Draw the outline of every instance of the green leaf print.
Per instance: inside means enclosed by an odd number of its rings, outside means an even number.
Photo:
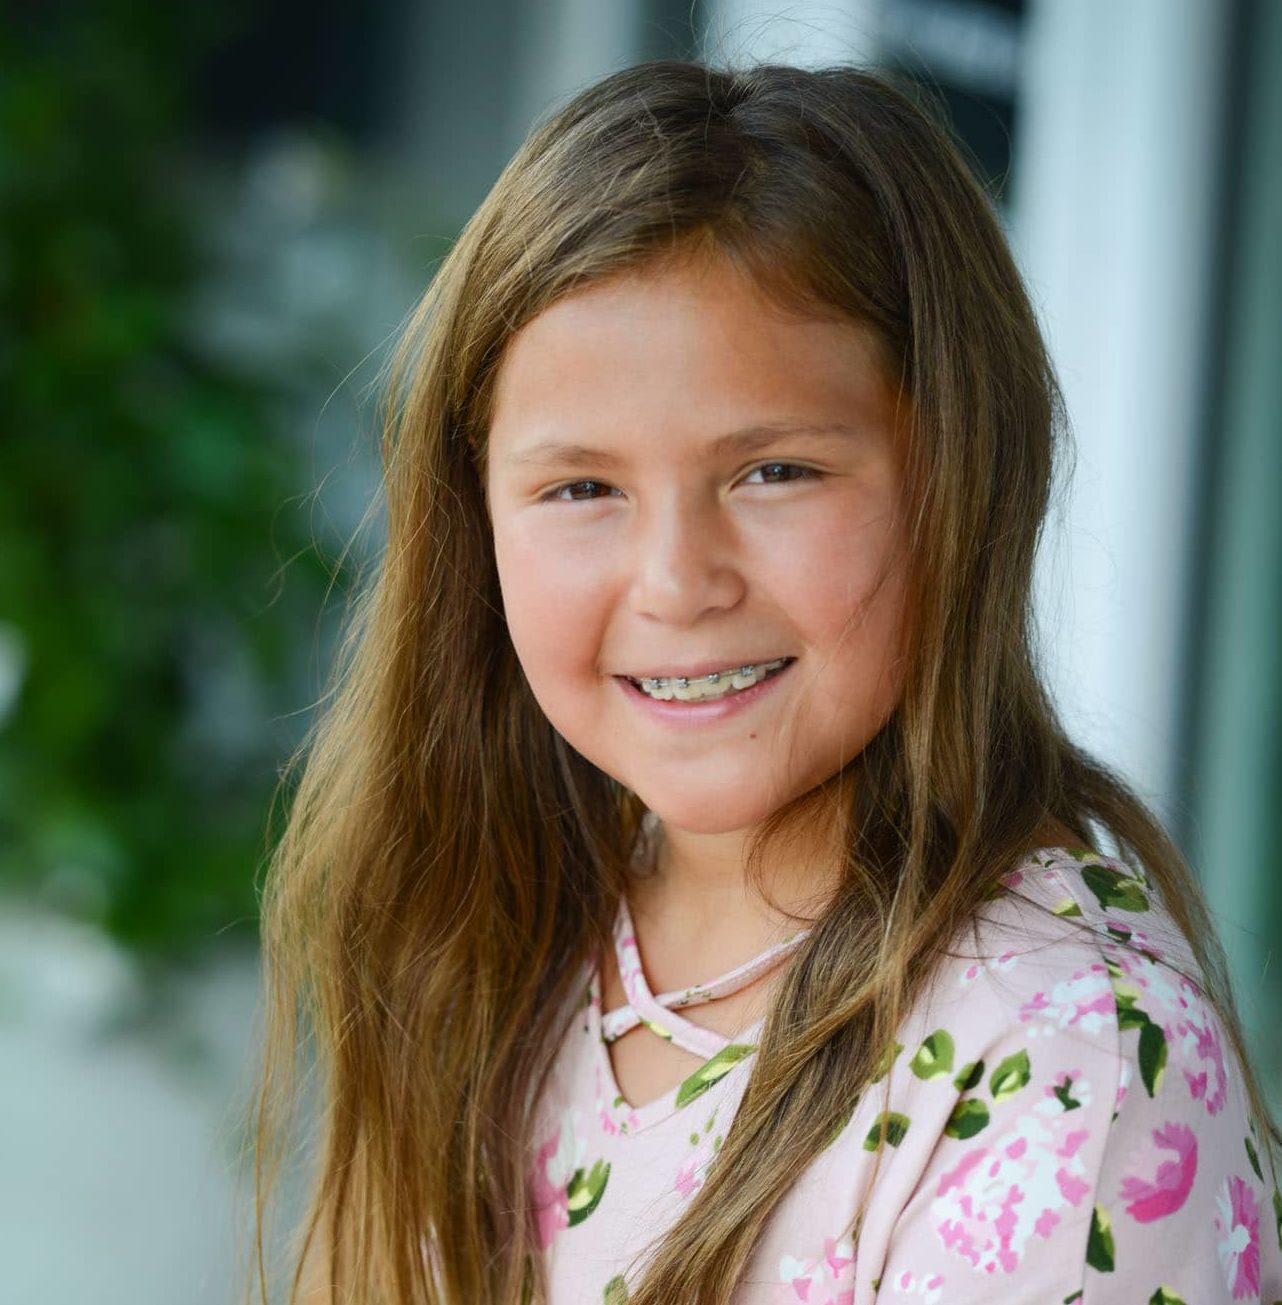
[[[1185,1305],[1183,1299],[1170,1288],[1165,1286],[1159,1286],[1149,1300],[1148,1305]]]
[[[663,1025],[644,1016],[639,1016],[642,1023],[652,1032],[664,1040],[670,1042],[673,1040],[673,1033]]]
[[[1104,909],[1113,908],[1133,912],[1144,912],[1149,910],[1149,903],[1142,882],[1117,870],[1101,865],[1086,865],[1082,871],[1082,878]]]
[[[920,1079],[927,1080],[942,1076],[952,1071],[954,1055],[954,1042],[950,1034],[944,1029],[940,1028],[931,1033],[922,1043],[910,1062],[911,1071]]]
[[[1119,1030],[1143,1029],[1152,1023],[1150,1016],[1143,1009],[1136,1005],[1140,995],[1139,989],[1126,981],[1120,968],[1115,972],[1110,966],[1110,980],[1115,1002]]]
[[[1138,1056],[1141,1074],[1150,1098],[1154,1097],[1161,1082],[1167,1061],[1168,1048],[1165,1035],[1161,1028],[1147,1019],[1141,1029],[1138,1048]]]
[[[974,1136],[987,1126],[990,1121],[989,1111],[981,1100],[974,1098],[963,1098],[957,1102],[945,1126],[945,1134],[950,1137],[964,1140]]]
[[[1071,1095],[1073,1084],[1071,1077],[1066,1083],[1053,1085],[1051,1091],[1065,1111],[1080,1108],[1082,1103]]]
[[[1086,1255],[1086,1263],[1099,1272],[1114,1272],[1114,1243],[1109,1215],[1103,1207],[1097,1204],[1093,1210]]]
[[[1070,1305],[1082,1299],[1083,1291],[1079,1290],[1070,1294],[1063,1299],[1062,1305]]]
[[[1258,1155],[1250,1137],[1248,1135],[1244,1140],[1246,1152],[1253,1171],[1258,1179],[1263,1182],[1263,1175],[1259,1160]]]
[[[1274,1187],[1272,1195],[1272,1204],[1275,1217],[1276,1231],[1279,1249],[1282,1249],[1282,1194],[1277,1187]]]
[[[756,1050],[754,1045],[732,1043],[721,1050],[691,1075],[681,1084],[676,1097],[676,1108],[682,1108],[699,1097],[721,1079],[739,1062]]]
[[[982,1081],[985,1066],[984,1061],[980,1059],[963,1066],[953,1081],[955,1087],[961,1092],[970,1090],[978,1086]]]
[[[909,1129],[910,1121],[908,1117],[897,1112],[887,1112],[881,1114],[870,1129],[863,1145],[865,1150],[876,1151],[884,1134],[886,1144],[897,1147],[903,1139]]]
[[[698,1147],[703,1140],[712,1134],[716,1124],[718,1109],[714,1109],[702,1130],[692,1131],[689,1135],[689,1142],[692,1147]],[[721,1139],[719,1135],[714,1141],[714,1151],[719,1148]]]
[[[603,1305],[625,1305],[628,1298],[626,1283],[622,1275],[616,1275],[606,1283],[603,1293]]]
[[[582,1169],[576,1170],[567,1187],[568,1220],[569,1226],[575,1226],[589,1217],[600,1203],[609,1177],[610,1165],[599,1158],[586,1175]]]
[[[1026,1050],[1022,1049],[1002,1060],[990,1076],[989,1085],[990,1092],[995,1102],[1004,1100],[1013,1095],[1027,1085],[1031,1076],[1029,1057]]]
[[[1067,918],[1081,917],[1082,913],[1079,903],[1071,897],[1066,897],[1057,902],[1052,908],[1052,913],[1057,916]]]

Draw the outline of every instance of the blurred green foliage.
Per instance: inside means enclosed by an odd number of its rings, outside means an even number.
[[[281,394],[203,355],[190,326],[190,294],[205,268],[180,196],[188,78],[213,36],[201,7],[103,4],[43,8],[0,32],[0,388],[0,683],[0,821],[0,882],[98,922],[144,955],[178,957],[229,930],[251,930],[256,922],[255,877],[261,862],[291,674],[297,679],[296,645],[315,617],[330,572],[315,551],[295,491],[307,482],[297,447],[281,435]]]

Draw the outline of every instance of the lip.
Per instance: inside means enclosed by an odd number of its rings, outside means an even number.
[[[649,678],[679,678],[696,679],[704,677],[714,672],[723,672],[745,666],[766,664],[788,656],[784,654],[774,654],[766,657],[746,658],[739,660],[706,661],[681,668],[658,670],[649,669],[639,673],[624,673],[624,678],[639,680]]]
[[[719,699],[699,702],[661,701],[651,698],[625,676],[614,677],[626,699],[648,718],[659,725],[671,728],[698,728],[710,726],[749,710],[773,693],[795,663],[794,658],[778,671],[752,686]],[[691,678],[700,673],[709,673],[705,670],[701,672],[689,671],[672,674],[685,674]],[[714,666],[709,669],[725,669]]]

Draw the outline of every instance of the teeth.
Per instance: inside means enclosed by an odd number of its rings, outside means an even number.
[[[788,659],[781,658],[770,662],[717,671],[692,680],[687,677],[648,677],[635,682],[651,698],[661,701],[700,701],[719,698],[754,685],[785,665]]]

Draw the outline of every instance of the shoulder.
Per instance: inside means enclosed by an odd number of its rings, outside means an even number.
[[[1227,1037],[1210,1000],[1192,949],[1145,875],[1118,860],[1088,851],[1039,849],[1006,877],[973,924],[960,934],[931,977],[905,1030],[912,1036],[940,1029],[958,1046],[1012,1060],[1051,1096],[1078,1073],[1097,1100],[1102,1092],[1111,1098],[1103,1122],[1116,1120],[1116,1108],[1134,1084],[1152,1098],[1169,1073],[1184,1081],[1191,1093],[1218,1105],[1224,1101],[1231,1073],[1226,1060]]]
[[[1269,1201],[1241,1073],[1186,942],[1144,875],[1111,858],[1050,848],[1033,854],[1012,874],[937,969],[904,1028],[889,1091],[918,1132],[912,1191],[890,1240],[887,1267],[930,1268],[961,1302],[992,1288],[991,1277],[1014,1278],[1040,1298],[1070,1300],[1093,1282],[1110,1299],[1240,1299],[1278,1257],[1262,1244]]]
[[[1166,1013],[1186,1012],[1203,996],[1204,981],[1189,943],[1145,876],[1120,861],[1090,852],[1052,848],[1035,851],[1002,880],[975,920],[956,937],[923,993],[922,1005],[948,1007],[958,1018],[999,1031],[1022,1029],[1033,1039],[1065,1037],[1096,1043],[1101,1051],[1122,1055],[1117,1034],[1140,1026],[1137,1005],[1141,990]]]
[[[1088,933],[1106,948],[1130,947],[1198,982],[1192,949],[1144,872],[1121,861],[1084,849],[1043,848],[1034,852],[1001,881],[997,900],[1027,916],[1029,907],[1063,922],[1067,933]]]

